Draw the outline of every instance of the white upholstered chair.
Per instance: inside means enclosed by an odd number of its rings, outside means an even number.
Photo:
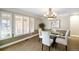
[[[56,39],[56,43],[58,43],[64,45],[66,48],[67,51],[67,43],[69,34],[69,30],[67,30],[65,34],[65,36],[57,37]]]
[[[50,36],[48,31],[42,31],[42,51],[43,49],[43,45],[47,46],[48,48],[49,46],[49,50],[50,52],[50,48],[53,42],[53,39],[50,39]]]
[[[42,40],[42,29],[38,29],[39,37],[39,41]]]

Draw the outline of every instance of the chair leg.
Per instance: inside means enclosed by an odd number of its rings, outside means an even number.
[[[39,40],[40,42],[40,37]]]
[[[49,46],[49,50],[50,52],[50,48]]]
[[[39,38],[39,42],[41,42],[42,38]]]
[[[55,43],[54,48],[58,47],[57,46],[57,43]]]
[[[67,46],[65,46],[66,50],[67,52]]]
[[[42,45],[42,52],[43,50],[43,43]]]

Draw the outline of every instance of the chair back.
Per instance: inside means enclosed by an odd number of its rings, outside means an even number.
[[[42,30],[40,29],[38,30],[39,36],[39,38],[42,38]]]
[[[69,30],[67,30],[65,36],[66,41],[67,40],[69,35]]]
[[[66,30],[65,36],[63,36],[59,38],[56,39],[56,42],[60,44],[64,44],[63,45],[67,46],[69,33],[69,30]],[[62,39],[62,37],[63,37],[63,38]]]
[[[47,31],[42,31],[42,44],[49,46],[50,44],[50,39],[49,32]]]

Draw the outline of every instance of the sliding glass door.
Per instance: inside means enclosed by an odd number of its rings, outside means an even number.
[[[0,38],[1,40],[4,39],[12,37],[12,15],[8,13],[2,12],[0,14]]]

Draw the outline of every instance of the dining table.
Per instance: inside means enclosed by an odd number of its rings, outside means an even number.
[[[63,34],[59,32],[50,30],[49,28],[48,30],[45,31],[49,31],[50,38],[53,39],[53,42],[52,46],[55,47],[56,42],[56,38],[59,37],[63,36]]]
[[[60,36],[60,33],[58,32],[50,32],[50,38],[53,39],[53,43],[52,46],[55,47],[56,42],[56,38]]]

